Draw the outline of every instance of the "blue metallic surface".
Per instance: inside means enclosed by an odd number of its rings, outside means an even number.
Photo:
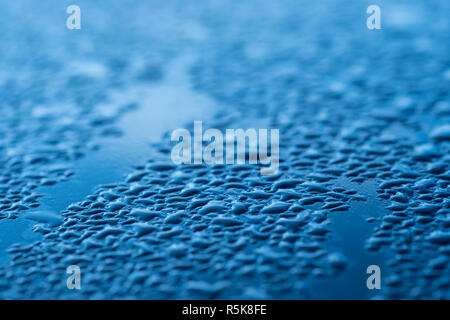
[[[418,1],[242,1],[76,1],[82,12],[82,29],[67,30],[65,9],[73,1],[16,1],[0,5],[0,299],[445,299],[450,297],[450,78],[449,2],[436,0]],[[205,128],[280,128],[280,169],[277,175],[261,177],[258,165],[174,165],[170,158],[170,132],[178,127],[192,128],[193,120],[202,120]],[[82,290],[66,289],[66,267],[76,264],[82,269]],[[382,268],[382,289],[368,291],[366,267],[374,264]],[[382,30],[368,30],[366,8],[373,3],[381,7]]]

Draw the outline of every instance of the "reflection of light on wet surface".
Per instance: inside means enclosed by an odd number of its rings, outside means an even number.
[[[368,299],[373,298],[380,292],[368,290],[366,284],[367,277],[366,268],[371,264],[379,265],[383,273],[386,271],[387,267],[383,262],[387,260],[381,252],[370,252],[365,248],[366,242],[373,232],[373,228],[380,222],[376,222],[371,224],[366,221],[367,218],[378,218],[389,212],[379,200],[376,193],[377,183],[369,180],[361,184],[351,182],[347,179],[341,178],[336,181],[335,186],[358,190],[361,194],[367,196],[367,201],[350,201],[350,210],[339,212],[335,212],[328,215],[333,231],[332,237],[327,242],[327,246],[340,252],[347,258],[348,264],[341,275],[312,280],[307,288],[310,294],[312,299]]]
[[[149,159],[153,159],[157,156],[150,146],[151,141],[160,141],[163,134],[168,130],[186,126],[195,119],[205,119],[210,112],[215,108],[214,102],[205,96],[193,91],[191,87],[188,72],[193,57],[187,56],[174,61],[168,71],[163,81],[148,86],[138,85],[120,92],[111,92],[109,103],[125,105],[131,103],[137,103],[139,108],[125,115],[120,120],[118,125],[124,134],[117,138],[101,138],[96,141],[100,146],[99,150],[91,151],[84,157],[74,163],[72,169],[76,173],[68,180],[49,187],[40,187],[38,193],[45,194],[39,201],[40,207],[36,209],[58,213],[72,203],[80,201],[93,192],[96,186],[120,181],[138,165],[142,165]],[[0,233],[2,237],[0,241],[0,263],[8,261],[6,251],[13,243],[27,243],[39,239],[39,235],[33,232],[31,228],[35,223],[19,215],[18,219],[11,220],[7,219],[0,220]]]
[[[382,9],[382,14],[385,14],[386,19],[386,23],[388,27],[398,29],[404,29],[409,28],[422,23],[423,18],[423,14],[421,11],[420,4],[419,6],[413,3],[408,3],[407,5],[403,5],[387,4],[387,6]]]
[[[26,243],[34,241],[38,239],[39,235],[35,233],[31,230],[34,223],[30,221],[23,218],[19,218],[17,219],[4,219],[0,221],[0,232],[1,236],[0,241],[0,264],[6,263],[8,259],[7,251],[10,246],[15,243]]]

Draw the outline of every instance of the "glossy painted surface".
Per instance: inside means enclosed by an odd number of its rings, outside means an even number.
[[[82,30],[65,29],[65,8],[72,2],[32,1],[18,0],[11,4],[0,4],[0,112],[0,297],[8,299],[132,299],[175,299],[184,298],[229,299],[449,299],[450,289],[450,79],[448,1],[381,1],[382,30],[366,29],[366,1],[324,1],[316,2],[282,1],[198,1],[188,4],[184,1],[110,1],[106,4],[80,0]],[[191,129],[194,120],[202,120],[205,128],[276,128],[280,130],[280,172],[273,176],[260,176],[259,165],[173,165],[170,156],[170,132],[179,127]],[[68,290],[66,268],[76,263],[82,270],[82,290]],[[366,268],[375,263],[382,271],[382,290],[368,290]]]

